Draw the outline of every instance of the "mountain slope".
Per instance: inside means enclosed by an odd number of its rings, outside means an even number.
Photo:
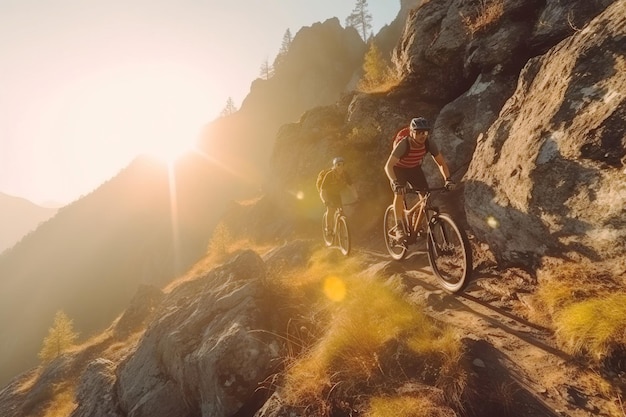
[[[331,103],[337,99],[360,67],[365,45],[353,28],[343,29],[336,18],[300,30],[294,38],[292,50],[273,79],[255,81],[242,109],[232,116],[221,118],[208,125],[199,145],[200,149],[179,162],[172,173],[163,165],[142,157],[92,193],[60,210],[55,218],[0,257],[0,334],[4,335],[0,348],[0,386],[19,372],[37,363],[36,355],[56,310],[63,309],[73,320],[84,337],[100,330],[122,310],[140,283],[164,285],[181,273],[206,252],[213,228],[232,200],[257,195],[265,180],[268,158],[279,125],[296,120],[308,107]]]
[[[465,293],[456,297],[442,291],[429,268],[426,253],[416,251],[401,263],[374,249],[359,247],[350,260],[323,246],[319,240],[295,240],[286,245],[271,248],[261,256],[248,250],[228,255],[222,264],[212,262],[200,267],[162,294],[157,289],[140,291],[122,316],[103,334],[45,366],[22,375],[0,392],[0,413],[13,417],[43,414],[46,409],[64,407],[70,417],[160,417],[178,415],[279,417],[289,415],[320,415],[319,403],[291,403],[285,399],[285,373],[329,340],[331,335],[333,304],[341,310],[341,301],[325,299],[323,285],[326,272],[345,282],[349,293],[364,288],[387,288],[439,323],[439,327],[449,326],[464,347],[455,381],[437,381],[436,354],[425,363],[403,349],[405,333],[377,348],[368,378],[343,380],[341,373],[329,376],[335,384],[328,385],[313,372],[309,377],[323,385],[309,388],[326,390],[324,413],[331,416],[344,415],[347,408],[362,416],[374,400],[399,397],[439,399],[430,406],[432,415],[538,417],[555,416],[584,417],[591,415],[618,417],[618,401],[604,388],[606,380],[560,349],[552,331],[525,319],[521,300],[505,295],[528,290],[535,282],[525,271],[511,269],[498,275],[477,273]],[[355,315],[341,318],[361,323],[363,311]],[[396,310],[385,311],[385,320],[400,314]],[[368,307],[374,310],[381,307],[382,293],[379,300]],[[372,342],[362,336],[349,343]],[[358,302],[358,297],[348,295],[351,303]],[[396,411],[393,416],[411,415]],[[440,394],[457,392],[457,397]]]
[[[47,208],[38,206],[25,199],[0,193],[0,253],[16,244],[22,238],[29,233],[35,230],[40,224],[54,216],[58,209]]]

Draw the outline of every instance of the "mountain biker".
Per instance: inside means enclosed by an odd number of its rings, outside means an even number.
[[[332,162],[332,168],[325,174],[320,186],[320,197],[326,208],[326,217],[325,232],[327,236],[332,235],[332,224],[336,210],[342,207],[342,203],[341,192],[347,189],[352,192],[353,196],[357,199],[357,193],[355,188],[352,183],[352,179],[344,167],[345,162],[342,157],[335,157]]]
[[[445,180],[445,187],[449,189],[453,188],[454,184],[450,177],[449,168],[434,141],[428,139],[431,129],[427,120],[422,117],[416,117],[411,120],[409,127],[409,135],[401,139],[393,148],[384,168],[386,174],[390,181],[394,196],[393,204],[396,223],[396,239],[403,240],[407,237],[402,221],[404,206],[404,198],[407,181],[416,190],[428,188],[428,184],[422,169],[421,164],[427,152],[431,154]],[[418,217],[418,224],[421,219]],[[417,215],[421,217],[421,212]]]

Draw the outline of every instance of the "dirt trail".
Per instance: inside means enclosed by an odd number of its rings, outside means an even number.
[[[376,272],[385,276],[399,275],[412,301],[424,305],[429,315],[458,329],[464,336],[469,352],[473,376],[484,383],[485,391],[476,393],[482,397],[491,397],[508,403],[505,407],[509,416],[569,416],[573,417],[602,416],[622,416],[619,408],[600,394],[597,387],[598,376],[557,348],[551,331],[534,324],[514,313],[521,303],[510,281],[520,281],[524,278],[514,275],[505,277],[483,276],[475,273],[466,289],[461,294],[451,295],[441,289],[432,273],[425,252],[414,252],[401,262],[391,261],[388,255],[377,250],[361,250],[371,263],[369,272]]]

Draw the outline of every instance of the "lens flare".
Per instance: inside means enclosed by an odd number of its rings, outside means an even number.
[[[487,225],[494,229],[499,227],[499,221],[495,218],[492,216],[488,216],[486,220]]]
[[[304,192],[300,191],[299,190],[296,194],[296,198],[299,200],[303,200],[304,198]]]
[[[346,294],[346,288],[345,283],[341,279],[337,277],[332,276],[325,279],[323,290],[326,297],[333,301],[337,302],[341,301],[345,298]]]

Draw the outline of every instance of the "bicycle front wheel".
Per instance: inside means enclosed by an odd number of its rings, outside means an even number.
[[[345,216],[340,216],[337,221],[337,239],[341,253],[345,256],[349,255],[351,247],[351,241],[347,221]]]
[[[389,206],[385,212],[384,221],[384,238],[387,249],[392,258],[396,260],[401,260],[407,255],[407,247],[396,239],[396,227],[395,216],[393,206]]]
[[[471,248],[467,237],[464,231],[460,229],[450,215],[442,213],[435,216],[430,222],[427,235],[427,253],[429,261],[434,273],[445,290],[455,293],[463,289],[472,271],[472,261]]]
[[[327,247],[332,245],[333,241],[333,236],[331,232],[327,233],[326,227],[327,221],[326,223],[327,217],[327,213],[325,212],[323,216],[322,223],[322,234],[324,242]]]

